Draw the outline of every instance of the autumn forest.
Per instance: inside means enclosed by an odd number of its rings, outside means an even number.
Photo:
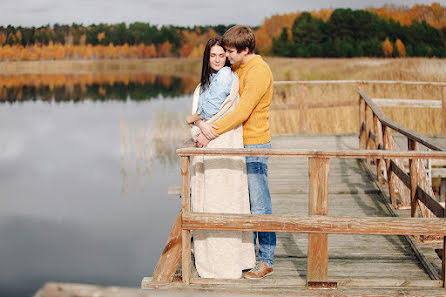
[[[323,9],[318,11],[293,13],[273,16],[266,18],[261,26],[255,28],[258,53],[270,56],[309,57],[408,57],[416,56],[431,57],[445,57],[446,21],[446,8],[436,3],[429,5],[418,5],[408,8],[389,6],[363,10],[339,9]],[[40,27],[0,27],[0,61],[34,60],[93,59],[147,58],[158,57],[201,57],[206,40],[218,34],[222,35],[229,25],[184,27],[174,26],[158,26],[147,23],[136,22],[131,24],[102,24],[85,26],[81,24],[44,26]]]

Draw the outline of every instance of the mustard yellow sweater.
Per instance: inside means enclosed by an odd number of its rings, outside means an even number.
[[[240,96],[240,100],[235,110],[222,119],[214,123],[219,129],[214,130],[219,134],[226,132],[243,123],[243,139],[245,145],[262,144],[271,141],[269,126],[269,109],[273,92],[273,79],[271,71],[267,63],[258,54],[248,62],[239,66],[235,71],[240,79],[240,85],[239,90]]]

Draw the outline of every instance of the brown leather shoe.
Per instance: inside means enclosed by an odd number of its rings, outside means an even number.
[[[273,273],[273,269],[272,267],[268,267],[267,264],[262,261],[260,262],[258,262],[255,267],[248,272],[246,273],[244,277],[248,279],[261,279]]]

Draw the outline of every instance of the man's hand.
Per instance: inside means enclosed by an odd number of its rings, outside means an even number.
[[[203,133],[201,133],[194,139],[195,145],[196,147],[201,148],[205,148],[208,144],[210,141],[209,139],[205,137]]]
[[[204,135],[208,140],[212,140],[218,137],[219,135],[213,130],[215,129],[213,128],[218,129],[218,127],[214,125],[203,121],[199,121],[197,124],[200,129]]]

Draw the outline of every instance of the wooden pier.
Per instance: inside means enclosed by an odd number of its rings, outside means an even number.
[[[365,93],[360,90],[359,109],[360,118],[359,135],[317,135],[313,136],[277,135],[273,137],[271,150],[182,148],[177,151],[181,159],[182,183],[182,210],[177,219],[153,276],[142,279],[142,288],[180,290],[229,291],[247,293],[252,292],[265,294],[336,295],[446,295],[445,282],[445,258],[444,237],[446,233],[445,207],[436,198],[426,176],[424,161],[428,159],[444,162],[446,158],[444,143],[424,137],[389,120]],[[189,198],[189,158],[195,155],[261,155],[270,157],[269,170],[269,180],[273,206],[273,215],[235,215],[191,213]],[[251,230],[279,232],[275,259],[274,274],[262,280],[237,280],[201,279],[194,269],[191,251],[190,230]],[[399,149],[392,131],[397,132],[407,139],[407,146]],[[422,145],[433,151],[421,150]],[[182,265],[178,268],[181,259]]]

